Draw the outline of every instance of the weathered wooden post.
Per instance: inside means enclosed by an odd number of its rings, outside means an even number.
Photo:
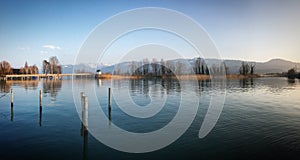
[[[89,159],[88,158],[88,97],[83,95],[83,103],[82,114],[83,130],[83,149],[84,155],[83,155],[85,160]]]
[[[40,90],[39,93],[39,99],[40,109],[42,106],[42,90]]]
[[[14,103],[14,93],[12,88],[11,90],[11,107],[13,107]]]
[[[83,100],[83,104],[82,108],[83,106],[82,111],[82,119],[84,130],[88,130],[88,97],[86,96],[84,96]]]
[[[81,102],[83,107],[83,105],[84,99],[83,99],[85,96],[84,92],[82,92],[80,93],[81,97]]]
[[[84,131],[85,127],[83,123],[84,111],[84,99],[85,95],[84,92],[80,92],[81,102],[82,111],[82,115],[81,119],[82,117],[81,127],[82,125],[81,130],[81,136],[85,135],[84,134]]]

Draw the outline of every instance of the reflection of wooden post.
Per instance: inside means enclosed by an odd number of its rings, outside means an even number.
[[[111,110],[110,108],[108,112],[110,113],[108,113],[109,119],[109,125],[111,125],[112,118],[111,114]]]
[[[14,117],[14,110],[12,106],[11,108],[11,121],[13,121]]]
[[[39,125],[41,128],[42,124],[42,107],[40,107],[39,118]]]
[[[88,98],[89,97],[85,96],[84,92],[81,92],[81,96],[82,112],[82,126],[81,135],[83,135],[83,158],[84,160],[88,160]]]
[[[39,102],[41,108],[42,106],[42,90],[40,90],[39,93]]]
[[[88,160],[88,130],[84,130],[83,133],[83,156],[84,158],[82,159],[87,160]]]
[[[112,121],[111,112],[112,96],[112,91],[110,87],[108,90],[108,111],[109,121],[109,125],[111,125],[111,119]]]
[[[14,101],[14,93],[12,88],[11,90],[11,107],[13,107],[14,103],[13,105]]]
[[[110,87],[108,90],[108,102],[109,110],[111,110],[112,98],[112,92]]]

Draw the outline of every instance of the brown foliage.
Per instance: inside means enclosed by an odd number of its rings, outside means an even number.
[[[1,61],[3,62],[0,62],[0,76],[4,76],[5,75],[13,73],[12,72],[11,66],[9,62],[5,61]]]

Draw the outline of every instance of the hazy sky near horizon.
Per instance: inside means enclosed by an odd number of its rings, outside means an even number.
[[[52,56],[57,56],[62,64],[73,64],[77,54],[82,44],[90,33],[98,24],[119,13],[128,10],[143,7],[159,7],[166,8],[178,11],[192,18],[200,24],[208,33],[219,50],[221,56],[225,59],[235,59],[251,61],[267,61],[273,58],[280,58],[293,61],[300,62],[300,1],[296,0],[213,0],[186,1],[166,0],[146,0],[126,1],[122,0],[108,1],[61,1],[57,0],[49,1],[34,1],[0,0],[0,61],[5,60],[9,61],[13,67],[18,67],[23,66],[26,60],[31,65],[35,64],[41,68],[42,60],[47,59]],[[115,64],[113,55],[105,60],[107,64]]]

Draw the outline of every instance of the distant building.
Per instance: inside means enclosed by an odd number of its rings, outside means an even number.
[[[102,71],[99,69],[96,71],[95,78],[100,78],[101,74],[102,76]]]
[[[102,72],[99,68],[96,72],[96,74],[101,75],[102,73]]]

